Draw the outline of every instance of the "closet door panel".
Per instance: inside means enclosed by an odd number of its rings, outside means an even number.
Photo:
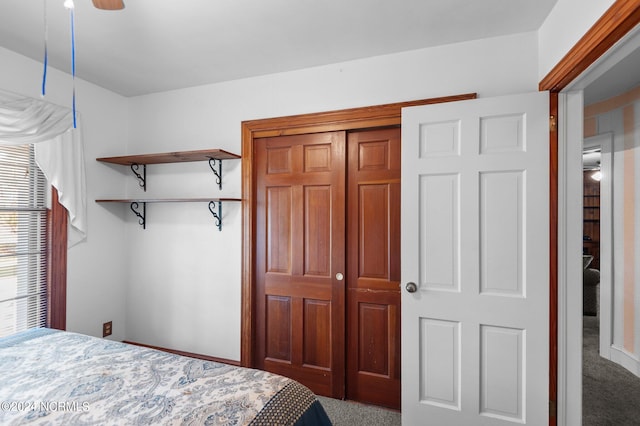
[[[353,132],[348,135],[348,193],[347,202],[348,220],[347,333],[347,398],[359,401],[400,409],[400,294],[399,289],[400,269],[400,130],[390,129]]]
[[[256,232],[256,338],[255,365],[259,368],[296,379],[318,394],[339,398],[344,397],[345,294],[344,281],[335,277],[345,273],[345,132],[324,133],[256,139],[255,143],[257,211]]]

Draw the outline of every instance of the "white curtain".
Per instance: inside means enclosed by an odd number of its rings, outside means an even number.
[[[83,147],[80,129],[73,129],[73,116],[71,110],[48,102],[0,90],[0,145],[34,144],[36,161],[48,180],[58,191],[60,203],[67,209],[69,216],[68,246],[70,247],[86,238],[86,210],[85,177]]]

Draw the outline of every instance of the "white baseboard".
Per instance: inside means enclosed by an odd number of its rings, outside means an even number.
[[[611,345],[610,350],[610,360],[620,365],[638,377],[640,377],[640,359],[636,356],[628,352],[624,349],[615,345]]]

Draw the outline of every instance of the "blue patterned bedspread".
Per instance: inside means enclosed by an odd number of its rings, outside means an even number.
[[[331,425],[327,415],[311,391],[293,380],[266,372],[180,356],[160,351],[78,334],[47,329],[35,329],[0,339],[0,425],[39,424],[62,425],[303,425]]]

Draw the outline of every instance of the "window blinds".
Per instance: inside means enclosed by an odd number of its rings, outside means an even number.
[[[35,163],[32,144],[17,146],[0,146],[0,337],[30,328],[46,326],[47,316],[46,223],[47,219],[46,198],[47,184],[43,174]]]

